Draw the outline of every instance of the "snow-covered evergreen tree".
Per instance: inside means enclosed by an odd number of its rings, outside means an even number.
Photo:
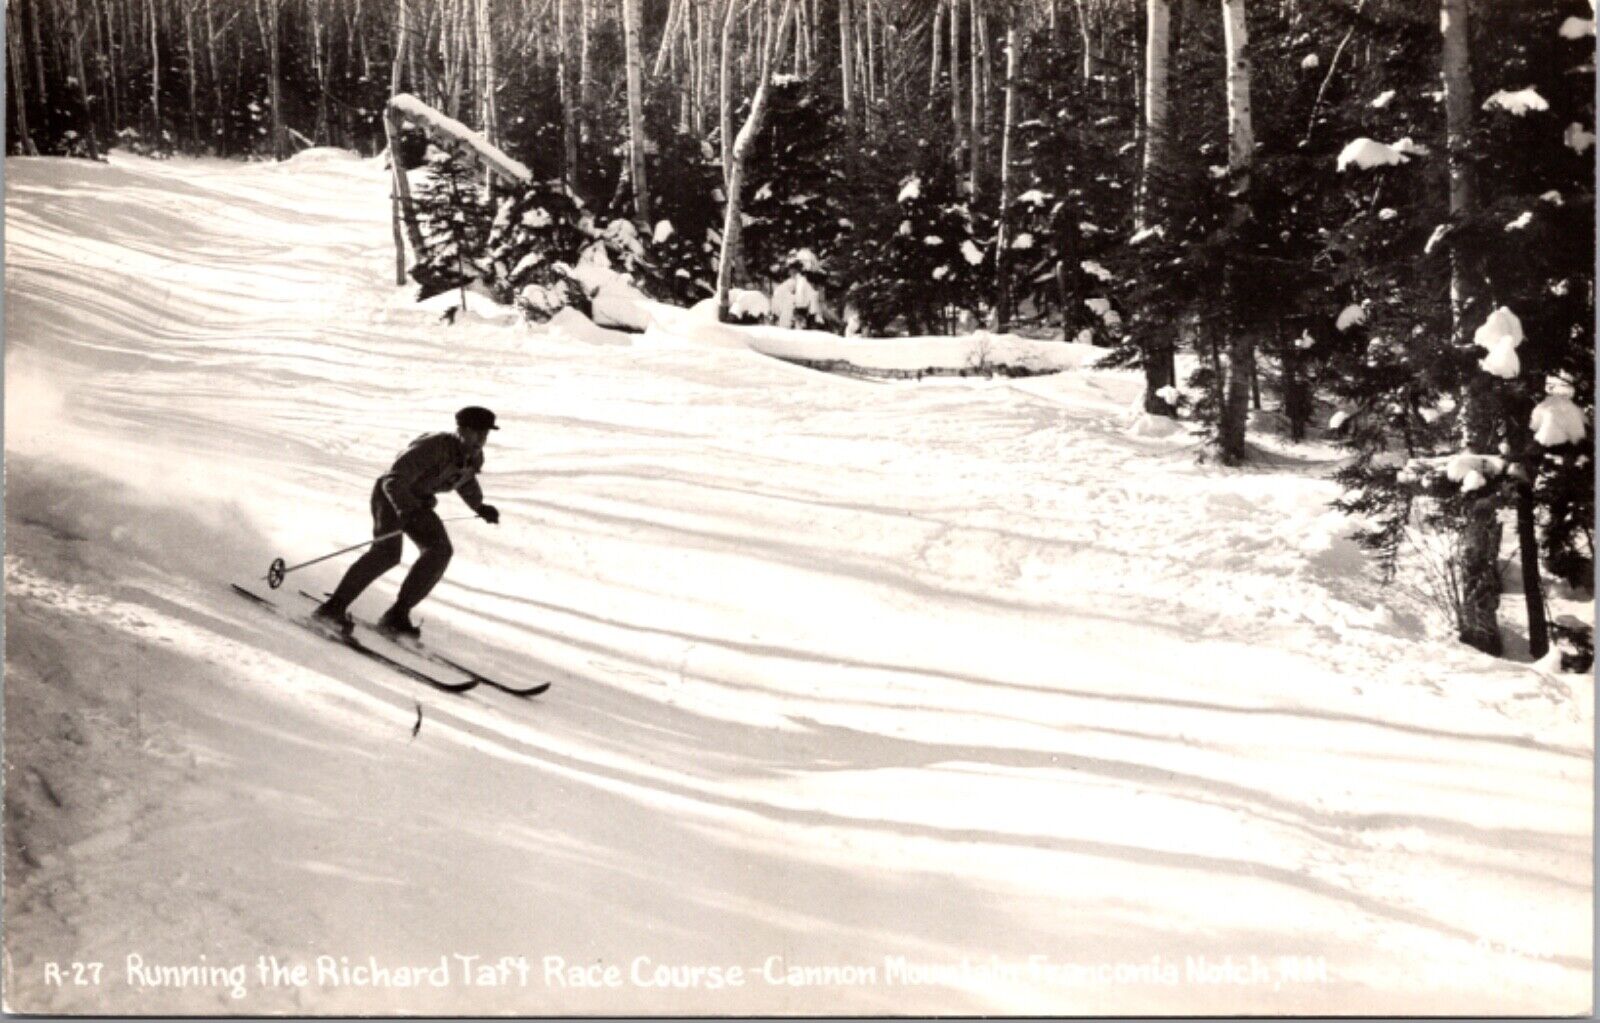
[[[842,165],[842,116],[823,89],[808,79],[779,75],[773,82],[765,128],[756,143],[747,172],[743,248],[750,272],[773,282],[786,277],[794,254],[805,249],[824,262],[831,256],[843,232],[840,198],[847,188]],[[747,111],[741,110],[734,121],[741,122]]]
[[[932,157],[923,161],[921,170],[902,179],[894,207],[896,216],[885,225],[886,236],[866,239],[849,275],[848,299],[860,314],[863,326],[871,332],[887,331],[895,325],[912,334],[952,332],[962,311],[977,317],[993,283],[988,261],[992,241],[981,222],[976,223],[955,169],[944,159]]]
[[[425,245],[410,273],[420,286],[419,301],[484,278],[487,268],[488,244],[493,212],[483,193],[473,163],[451,149],[432,147],[426,161],[428,174],[415,190],[416,209]]]

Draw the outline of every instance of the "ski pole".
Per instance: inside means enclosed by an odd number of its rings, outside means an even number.
[[[265,578],[271,589],[278,589],[288,573],[325,561],[338,556],[403,534],[404,528],[399,528],[364,542],[345,547],[320,557],[287,567],[283,558],[274,559]],[[465,515],[439,520],[443,523],[457,522],[480,517],[476,515]]]

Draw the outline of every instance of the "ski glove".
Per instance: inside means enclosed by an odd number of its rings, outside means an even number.
[[[495,506],[487,504],[483,504],[476,510],[478,515],[493,526],[499,522],[499,513]]]

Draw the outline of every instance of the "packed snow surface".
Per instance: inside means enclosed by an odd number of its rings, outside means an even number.
[[[800,332],[735,328],[655,305],[643,335],[599,331],[569,312],[536,329],[474,297],[452,324],[394,284],[387,181],[377,160],[245,164],[116,156],[107,164],[19,158],[6,162],[6,1000],[11,1011],[140,1014],[884,1014],[1584,1014],[1590,1009],[1592,681],[1545,663],[1489,659],[1452,642],[1414,595],[1377,586],[1332,499],[1335,451],[1270,442],[1247,471],[1200,464],[1188,429],[1136,430],[1140,377],[1073,356],[1051,377],[872,382],[820,373],[754,351]],[[484,484],[502,524],[456,523],[450,574],[419,613],[433,643],[510,681],[554,681],[539,700],[432,692],[238,600],[226,584],[259,582],[270,558],[307,559],[367,537],[371,482],[406,442],[469,403],[497,410]],[[278,600],[331,586],[348,556],[293,573]],[[99,962],[98,984],[51,983],[50,968]],[[356,610],[376,615],[399,581],[394,572]]]

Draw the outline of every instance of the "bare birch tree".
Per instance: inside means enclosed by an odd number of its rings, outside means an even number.
[[[1251,69],[1245,0],[1223,0],[1224,30],[1226,60],[1229,155],[1228,164],[1233,209],[1229,220],[1236,242],[1249,217],[1248,195],[1254,154],[1254,142],[1251,103]],[[1243,461],[1254,358],[1253,334],[1231,316],[1234,303],[1231,283],[1241,246],[1236,244],[1224,273],[1225,317],[1221,328],[1227,331],[1228,368],[1218,432],[1218,457],[1224,464],[1235,465]]]
[[[994,319],[996,331],[1007,330],[1013,310],[1012,268],[1011,264],[1012,226],[1011,207],[1014,197],[1014,136],[1018,115],[1024,11],[1020,6],[1014,6],[1008,14],[1005,39],[1006,53],[1006,76],[1004,86],[1004,113],[1001,142],[999,216],[996,249],[997,296]]]
[[[742,189],[747,162],[766,119],[773,63],[786,44],[795,0],[784,0],[775,28],[764,31],[761,41],[756,85],[749,112],[730,153],[731,162],[725,187],[726,195],[725,214],[717,281],[716,304],[719,321],[728,319],[733,268],[738,259],[742,236]],[[771,23],[771,0],[761,0],[766,22]]]
[[[643,113],[643,98],[641,40],[642,28],[638,0],[621,0],[625,42],[630,168],[636,218],[641,229],[647,229],[651,221],[651,207],[646,162],[646,140]]]

